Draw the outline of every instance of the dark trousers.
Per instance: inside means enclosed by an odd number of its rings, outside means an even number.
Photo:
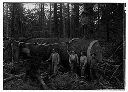
[[[93,68],[90,68],[90,74],[91,80],[96,80],[97,78],[97,69],[95,67],[91,67]]]
[[[76,73],[77,71],[77,65],[76,61],[71,61],[70,68],[71,66],[71,71]]]
[[[85,72],[87,65],[86,63],[84,67],[83,64],[80,64],[81,76],[84,76],[86,71]]]
[[[55,75],[57,72],[57,64],[56,63],[52,63],[52,71]]]

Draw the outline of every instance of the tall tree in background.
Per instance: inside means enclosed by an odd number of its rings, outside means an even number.
[[[62,3],[60,3],[60,27],[59,25],[60,28],[59,29],[60,37],[62,37],[63,31],[63,23],[62,10]]]
[[[52,27],[51,22],[51,2],[50,5],[50,20],[49,18],[50,24],[49,31],[51,35],[51,27],[52,29],[51,25]]]
[[[15,8],[16,4],[14,4],[16,3],[12,4],[11,10],[12,14],[12,16],[11,20],[12,18],[11,23],[12,21],[11,26],[11,37],[15,37],[14,36],[15,31],[14,33],[15,30],[14,26],[15,20],[15,15],[14,17],[15,13]]]
[[[22,11],[21,10],[22,8],[20,3],[12,3],[12,10],[11,8],[12,15],[12,19],[11,23],[12,21],[11,25],[12,24],[11,28],[13,28],[11,30],[12,34],[11,32],[12,37],[15,37],[13,38],[18,39],[19,35],[19,32],[23,31],[22,30],[21,26],[22,27],[21,17],[21,13]]]
[[[65,19],[66,15],[66,7],[64,3],[62,4],[63,8],[63,15],[62,13],[63,17],[63,37],[66,37],[66,17]]]
[[[71,32],[70,27],[70,13],[69,2],[67,5],[68,12],[68,16],[67,20],[69,21],[67,23],[68,27],[68,31],[67,29],[68,33],[67,32],[68,36],[67,36],[69,39],[70,35],[70,30]]]
[[[107,3],[104,8],[103,6],[102,12],[103,10],[102,24],[103,22],[106,26],[107,36],[107,41],[109,41],[109,17],[110,19],[109,12],[110,12],[108,8],[109,8],[109,5]]]
[[[57,10],[57,3],[54,3],[54,30],[56,37],[59,37],[58,27],[58,23]]]
[[[8,3],[4,3],[4,5],[3,9],[4,7],[3,12],[4,10],[3,14],[4,12],[3,17],[3,36],[5,37],[9,37],[9,15],[8,17],[9,13],[9,4]]]
[[[88,38],[92,38],[91,37],[93,34],[93,26],[94,28],[93,23],[94,12],[93,9],[93,3],[89,4],[91,3],[84,3],[84,12],[82,13],[82,17],[84,18],[80,19],[84,22],[82,22],[83,26],[83,29],[84,37]]]
[[[74,3],[74,21],[75,25],[74,23],[75,27],[74,32],[74,37],[78,37],[79,29],[79,3]]]
[[[41,31],[43,30],[43,20],[42,22],[43,18],[43,11],[44,13],[42,3],[40,3],[40,11],[41,9],[40,14],[40,18],[39,19]]]
[[[74,30],[75,28],[74,23],[75,25],[74,20],[74,4],[71,3],[72,8],[71,9],[70,24],[70,38],[74,38]]]
[[[120,22],[118,21],[122,21],[123,17],[123,13],[122,10],[123,12],[123,7],[124,7],[122,3],[122,6],[121,4],[105,4],[101,7],[102,9],[102,17],[101,21],[106,27],[107,38],[106,36],[107,39],[105,40],[110,41],[110,37],[111,39],[110,34],[112,32],[114,32],[114,29],[117,28],[115,33],[112,35],[117,34],[117,32],[120,32],[120,28],[124,28],[120,26]],[[119,31],[117,31],[118,29],[119,26]],[[121,8],[120,6],[118,5],[121,5]],[[121,25],[123,25],[122,23]]]
[[[43,10],[42,15],[42,24],[43,28],[42,28],[44,32],[44,15],[45,17],[44,10],[44,3],[42,3],[42,12]]]

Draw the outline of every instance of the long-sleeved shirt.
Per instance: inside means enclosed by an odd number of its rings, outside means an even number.
[[[71,61],[76,61],[78,64],[78,58],[77,54],[70,54],[69,57],[69,63],[71,63]]]
[[[80,66],[85,66],[85,65],[87,62],[87,57],[85,56],[81,56],[80,59],[80,64],[83,64]]]
[[[52,59],[52,63],[59,64],[60,58],[59,54],[57,53],[52,53],[50,59]]]

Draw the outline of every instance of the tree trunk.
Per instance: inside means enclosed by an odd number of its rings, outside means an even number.
[[[58,26],[57,13],[57,3],[54,3],[54,32],[56,37],[59,37]]]
[[[15,4],[12,4],[12,8],[11,13],[12,11],[12,15],[11,18],[12,16],[11,23],[11,37],[14,37],[14,32],[15,34],[14,29],[15,31],[14,27],[14,24],[15,20],[14,22],[15,18],[15,11],[14,7],[15,9]]]
[[[21,19],[21,13],[22,15],[21,11],[22,13],[21,8],[21,4],[19,3],[12,3],[12,11],[11,9],[12,14],[11,27],[11,36],[16,39],[18,39],[20,35],[21,27],[22,24]]]
[[[59,34],[60,32],[60,37],[62,37],[63,27],[63,23],[62,19],[63,21],[62,12],[62,3],[60,3],[60,27]]]
[[[42,23],[43,28],[42,28],[44,32],[44,26],[45,28],[44,21],[44,15],[45,17],[44,10],[44,3],[41,5],[43,5],[42,10],[43,16],[42,14],[43,18],[42,16],[43,22],[42,20],[43,25]]]
[[[50,5],[50,24],[49,33],[51,34],[51,2]],[[52,35],[50,35],[50,36],[51,36]]]
[[[78,33],[79,25],[79,5],[80,4],[76,3],[74,5],[74,11],[75,15],[74,20],[75,25],[74,32],[74,37],[78,37]]]
[[[7,9],[7,14],[5,19],[6,25],[6,33],[3,34],[7,34],[4,36],[9,37],[9,25],[8,12],[8,7],[9,9],[8,3],[6,3]]]
[[[43,19],[42,13],[43,15],[42,7],[42,3],[40,3],[40,10],[41,8],[40,15],[40,28],[42,32],[42,27],[43,29],[42,24],[43,24],[42,17]]]
[[[66,35],[66,28],[65,15],[65,9],[66,9],[63,3],[63,8],[64,6],[63,11],[63,36],[65,39]]]
[[[106,27],[107,33],[107,41],[109,41],[109,23],[106,23]]]
[[[68,26],[68,39],[70,36],[70,14],[69,3],[67,4],[68,10],[68,24],[67,22]]]

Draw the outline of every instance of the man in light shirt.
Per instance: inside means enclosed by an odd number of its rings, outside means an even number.
[[[52,69],[54,74],[56,74],[57,70],[57,67],[60,61],[60,57],[58,53],[57,53],[53,48],[52,53],[50,57],[47,61],[50,60],[52,60]]]
[[[90,69],[90,73],[91,79],[92,81],[97,80],[98,76],[96,75],[98,74],[97,70],[97,66],[98,60],[96,58],[96,54],[94,53],[92,53],[91,56]]]
[[[85,56],[83,52],[81,52],[80,63],[81,73],[81,77],[85,76],[84,75],[85,65],[86,67],[87,61],[87,57]]]
[[[73,51],[72,50],[70,55],[69,53],[69,61],[71,69],[72,72],[76,72],[77,65],[79,62],[78,63],[78,58],[77,54]]]

